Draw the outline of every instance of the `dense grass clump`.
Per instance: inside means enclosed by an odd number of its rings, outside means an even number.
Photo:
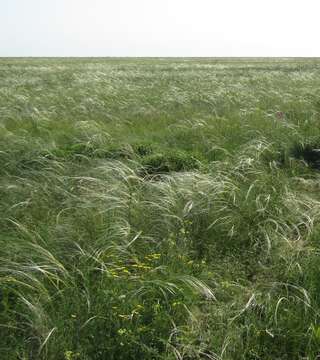
[[[189,154],[180,151],[168,152],[166,153],[157,153],[148,155],[143,158],[142,163],[144,168],[142,172],[144,172],[149,175],[173,172],[186,171],[196,169],[198,169],[200,162],[196,158]]]
[[[308,165],[312,168],[318,170],[320,170],[320,142],[318,139],[318,141],[303,143],[294,144],[292,147],[291,151],[294,158],[303,160]]]
[[[320,251],[319,146],[320,132],[318,91],[320,84],[318,60],[303,60],[127,59],[1,59],[0,67],[0,353],[4,359],[100,360],[161,359],[165,360],[316,359],[320,354]]]

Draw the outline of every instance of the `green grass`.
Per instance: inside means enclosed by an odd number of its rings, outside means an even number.
[[[97,359],[123,360],[138,359],[186,360],[205,359],[233,360],[316,359],[320,354],[320,152],[319,59],[0,59],[0,353],[4,359],[92,360]]]

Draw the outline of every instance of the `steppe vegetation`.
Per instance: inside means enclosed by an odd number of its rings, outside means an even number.
[[[0,359],[101,360],[161,359],[172,360],[217,359],[221,360],[316,359],[320,354],[320,61],[315,59],[0,59]]]

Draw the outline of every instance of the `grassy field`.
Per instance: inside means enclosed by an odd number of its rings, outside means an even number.
[[[214,359],[228,360],[249,359],[316,359],[320,354],[320,152],[320,60],[311,59],[0,59],[0,359],[105,360],[158,359],[175,360]]]

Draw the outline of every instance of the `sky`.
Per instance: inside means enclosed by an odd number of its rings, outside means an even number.
[[[0,57],[35,56],[127,56],[177,57],[184,56],[191,57],[268,56],[299,57],[320,57],[320,19],[320,0],[136,0],[0,0]]]

